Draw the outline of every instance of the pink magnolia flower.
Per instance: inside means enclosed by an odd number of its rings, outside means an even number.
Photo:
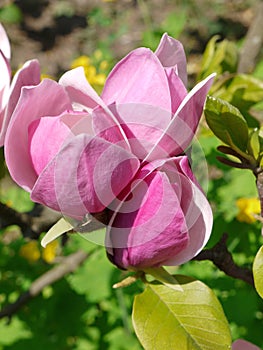
[[[11,53],[10,44],[8,38],[4,29],[0,23],[0,74],[1,78],[0,85],[0,146],[3,146],[4,142],[5,134],[13,112],[19,98],[22,86],[29,85],[37,85],[40,81],[40,72],[39,63],[35,60],[27,61],[23,66],[15,75],[11,84],[11,72],[10,61]]]
[[[114,67],[107,80],[100,98],[85,79],[83,68],[77,68],[64,74],[58,83],[46,79],[35,87],[24,87],[7,132],[5,146],[6,161],[11,175],[18,184],[31,193],[31,199],[60,211],[65,215],[81,221],[90,213],[97,217],[100,213],[107,217],[106,247],[109,258],[119,267],[137,269],[163,265],[177,265],[189,260],[201,250],[210,236],[212,224],[212,213],[206,198],[195,179],[184,151],[189,146],[198,125],[207,93],[213,81],[213,75],[200,82],[188,94],[186,88],[186,59],[181,43],[164,34],[155,54],[147,48],[135,49]]]

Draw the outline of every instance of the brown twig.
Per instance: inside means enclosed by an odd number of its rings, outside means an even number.
[[[30,237],[34,239],[38,238],[39,234],[33,230],[31,229],[32,223],[32,218],[29,214],[25,213],[20,213],[6,205],[0,202],[0,227],[3,228],[10,225],[16,225],[20,226],[21,229],[25,236]]]
[[[263,217],[263,170],[262,168],[258,168],[256,172],[255,170],[254,173],[256,177],[256,184],[259,198],[260,202],[261,212],[261,217]]]
[[[219,242],[213,247],[209,249],[204,250],[197,255],[193,260],[197,260],[200,261],[205,260],[209,260],[213,262],[219,269],[229,276],[235,278],[242,280],[251,285],[254,286],[253,274],[252,274],[251,270],[236,265],[230,252],[229,252],[226,244],[228,237],[227,233],[224,233],[221,238]]]
[[[28,237],[32,239],[38,239],[41,233],[48,230],[61,216],[61,214],[41,205],[36,205],[36,207],[32,212],[22,213],[18,212],[12,208],[0,202],[0,228],[4,228],[11,225],[17,225],[20,227],[24,237]]]
[[[59,280],[69,273],[74,271],[85,261],[88,256],[86,252],[80,250],[64,258],[60,264],[42,275],[32,283],[28,291],[22,294],[14,303],[10,304],[3,308],[0,312],[0,319],[6,317],[10,318],[24,305],[31,299],[37,296],[45,287],[50,285]]]

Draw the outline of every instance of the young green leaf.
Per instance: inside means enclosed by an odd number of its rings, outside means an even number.
[[[253,267],[253,272],[255,284],[255,287],[259,295],[263,298],[263,245],[259,250],[254,260]]]
[[[199,79],[203,78],[214,72],[220,75],[225,72],[229,72],[232,73],[236,71],[237,61],[238,56],[236,44],[230,41],[226,40],[220,41],[222,42],[217,42],[220,37],[216,35],[211,38],[206,47],[203,57],[201,71],[199,75]]]
[[[228,91],[230,95],[235,95],[237,91],[242,89],[244,90],[242,96],[243,104],[248,103],[249,105],[250,106],[254,104],[262,101],[263,97],[263,84],[262,80],[256,78],[249,75],[244,74],[240,74],[235,76],[230,85]]]
[[[181,284],[182,291],[173,289],[166,285],[156,283],[152,283],[148,285],[143,293],[135,297],[133,312],[133,322],[136,333],[145,350],[172,350],[176,349],[185,350],[222,350],[231,349],[231,339],[229,327],[222,308],[218,300],[210,288],[201,282],[197,281],[185,276],[175,276],[176,280]]]
[[[248,149],[250,154],[256,159],[258,159],[260,152],[260,148],[259,131],[258,129],[255,129],[250,133],[249,138]]]
[[[224,85],[225,89],[221,89],[220,91],[216,91],[216,96],[222,99],[227,101],[239,109],[242,114],[251,128],[260,127],[259,121],[253,116],[253,112],[250,108],[256,108],[256,105],[263,100],[263,84],[262,80],[254,78],[250,75],[242,74],[237,74],[229,83]]]
[[[206,74],[207,76],[207,71],[212,63],[215,52],[216,47],[216,41],[220,38],[218,35],[214,35],[209,41],[207,45],[203,54],[203,57],[201,67],[201,72],[199,78],[200,79],[205,77]]]
[[[247,147],[248,139],[248,126],[246,121],[238,109],[233,106],[227,102],[220,99],[212,97],[208,97],[206,103],[204,111],[206,118],[208,124],[210,128],[217,137],[226,144],[232,147],[234,146],[242,151],[246,151]]]

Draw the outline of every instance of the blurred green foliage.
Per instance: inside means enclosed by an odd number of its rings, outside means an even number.
[[[18,6],[17,6],[13,3],[11,3],[7,5],[0,8],[0,22],[5,23],[3,24],[20,23],[22,20],[23,15],[22,13]]]
[[[96,246],[78,235],[72,235],[67,245],[63,250],[63,254],[67,255],[79,249],[87,251],[90,255],[81,267],[71,275],[67,276],[53,285],[45,288],[42,293],[31,301],[18,312],[9,324],[5,318],[0,321],[0,349],[48,349],[132,349],[136,350],[141,348],[134,335],[130,318],[132,301],[135,294],[139,292],[141,288],[140,284],[133,285],[125,290],[113,290],[112,285],[122,278],[122,273],[109,263],[103,247]],[[5,267],[1,274],[1,288],[0,295],[1,307],[8,303],[15,302],[19,295],[25,292],[33,281],[42,274],[53,267],[43,261],[30,262],[20,256],[19,252],[25,241],[20,234],[14,241],[5,243],[8,239],[8,232],[1,232],[5,240],[0,242],[1,260],[1,266]],[[123,342],[124,338],[128,342]]]

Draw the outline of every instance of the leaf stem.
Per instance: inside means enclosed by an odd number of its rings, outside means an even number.
[[[166,286],[168,287],[182,292],[183,290],[182,288],[174,276],[170,275],[167,270],[164,269],[164,267],[157,267],[155,268],[150,268],[144,269],[144,272],[152,276],[157,280],[162,283]]]
[[[255,168],[257,165],[257,161],[250,155],[240,149],[233,143],[231,138],[228,132],[226,132],[226,136],[227,134],[229,144],[234,151],[239,154],[251,164],[252,168]]]

